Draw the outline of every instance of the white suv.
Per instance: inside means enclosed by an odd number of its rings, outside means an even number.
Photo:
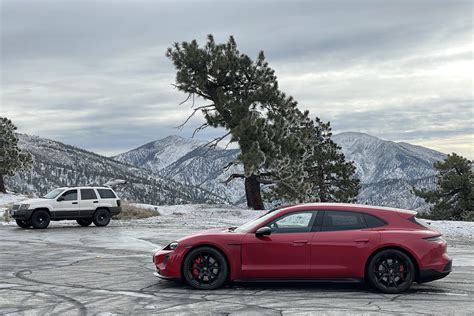
[[[104,226],[108,225],[112,216],[121,213],[121,202],[114,191],[108,187],[64,187],[53,190],[41,198],[25,200],[18,204],[14,204],[10,213],[20,227],[25,228],[31,227],[41,229],[47,228],[51,220],[76,220],[81,226],[89,226],[92,222],[97,226]]]

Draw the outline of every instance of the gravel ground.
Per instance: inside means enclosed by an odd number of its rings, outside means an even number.
[[[172,240],[212,226],[235,225],[256,214],[251,211],[237,210],[220,213],[217,206],[195,206],[192,213],[185,210],[190,207],[171,207],[159,210],[163,216],[140,220],[126,221],[113,221],[108,227],[98,228],[93,226],[85,228],[69,221],[52,223],[47,230],[21,229],[12,224],[0,225],[0,314],[49,315],[57,314],[76,315],[151,314],[241,315],[322,314],[336,315],[355,314],[405,314],[474,315],[474,248],[469,234],[448,236],[449,252],[454,259],[454,272],[444,279],[420,285],[415,284],[409,292],[399,295],[389,295],[377,293],[361,285],[308,283],[302,284],[235,283],[214,291],[196,291],[183,284],[156,279],[152,275],[154,268],[151,260],[154,251]]]

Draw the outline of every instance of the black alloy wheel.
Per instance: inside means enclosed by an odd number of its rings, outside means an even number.
[[[197,289],[206,290],[212,290],[221,287],[227,279],[229,269],[225,257],[216,249],[209,247],[201,247],[193,250],[188,254],[184,262],[183,271],[184,278],[189,285]]]
[[[108,210],[104,209],[99,209],[94,213],[93,220],[94,224],[99,227],[108,225],[111,219],[110,213]]]
[[[80,218],[82,219],[77,219],[76,222],[80,225],[86,227],[92,224],[93,220],[92,218]]]
[[[28,220],[21,220],[17,219],[16,222],[17,225],[22,228],[29,228],[31,226],[31,222]]]
[[[403,252],[395,249],[387,249],[376,254],[371,260],[367,269],[367,274],[370,284],[381,292],[392,294],[400,293],[407,290],[413,282],[415,277],[415,267],[410,257]]]
[[[48,227],[50,222],[50,216],[48,212],[44,210],[37,210],[39,211],[35,211],[31,217],[30,222],[31,220],[31,225],[36,229],[44,229]]]

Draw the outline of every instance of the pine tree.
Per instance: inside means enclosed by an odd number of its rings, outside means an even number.
[[[414,194],[422,198],[427,202],[432,204],[430,218],[437,219],[464,220],[474,220],[474,177],[472,167],[472,161],[453,153],[443,161],[435,162],[433,166],[438,172],[436,179],[436,188],[431,191],[413,188]]]
[[[260,184],[266,182],[261,176],[269,176],[267,170],[273,159],[274,153],[280,146],[278,136],[275,132],[275,126],[301,112],[297,108],[297,102],[279,90],[274,70],[269,67],[262,51],[258,56],[256,61],[252,61],[248,56],[239,52],[232,36],[226,44],[216,44],[213,37],[209,34],[207,44],[201,49],[195,40],[191,42],[175,43],[173,47],[168,49],[167,55],[173,62],[177,70],[175,88],[188,94],[187,100],[192,100],[193,111],[184,124],[199,111],[203,113],[206,122],[196,129],[195,133],[207,127],[223,128],[227,131],[223,136],[213,139],[208,145],[212,148],[229,136],[231,142],[237,142],[241,151],[239,159],[244,168],[244,174],[234,174],[229,179],[240,177],[245,179],[245,188],[248,206],[257,209],[263,209]],[[195,107],[194,101],[195,95],[211,103]]]
[[[292,133],[297,137],[286,147],[288,152],[287,158],[293,167],[277,170],[278,177],[281,181],[271,188],[269,196],[273,198],[277,198],[286,202],[292,201],[299,202],[355,202],[360,188],[359,181],[355,176],[356,169],[352,162],[347,161],[339,146],[331,140],[332,133],[329,121],[325,123],[318,118],[313,121],[307,121]]]
[[[18,139],[15,131],[17,128],[8,118],[0,117],[0,192],[6,193],[6,190],[3,177],[13,175],[16,171],[28,168],[31,165],[32,159],[30,154],[26,152],[22,152],[18,147]]]

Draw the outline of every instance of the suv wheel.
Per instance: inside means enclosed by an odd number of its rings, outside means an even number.
[[[109,211],[105,209],[99,209],[94,213],[93,220],[93,221],[96,226],[107,226],[109,223],[111,219],[111,217]]]
[[[78,224],[85,227],[89,226],[93,222],[92,218],[81,218],[76,220]]]
[[[28,220],[21,220],[17,219],[16,222],[19,227],[24,228],[29,228],[31,226],[31,222]]]
[[[39,210],[34,212],[31,218],[31,225],[36,229],[43,229],[47,228],[50,222],[50,217],[49,213],[43,210]]]

